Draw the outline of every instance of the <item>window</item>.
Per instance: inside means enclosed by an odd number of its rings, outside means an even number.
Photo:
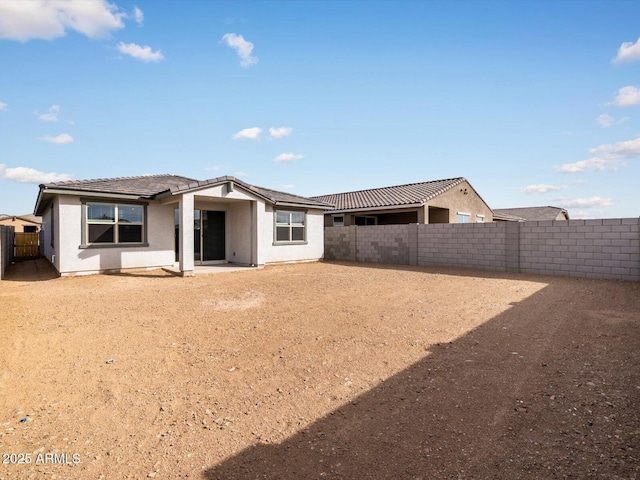
[[[23,228],[23,232],[28,233],[36,233],[37,231],[37,226],[35,226],[25,225]]]
[[[484,223],[485,220],[483,219],[485,218],[484,215],[476,215],[476,222],[479,223]]]
[[[275,213],[275,242],[280,243],[286,242],[290,243],[297,242],[305,242],[306,238],[306,213],[301,211],[289,211],[277,210]]]
[[[333,226],[344,226],[344,216],[333,216]]]
[[[146,211],[145,206],[133,204],[119,204],[86,202],[84,210],[85,227],[83,233],[83,244],[142,244],[144,240],[144,230]]]
[[[360,226],[371,226],[376,225],[376,217],[368,216],[356,216],[355,219],[355,225]]]
[[[460,223],[469,223],[470,219],[470,214],[466,213],[460,213],[460,211],[457,215],[457,222]]]

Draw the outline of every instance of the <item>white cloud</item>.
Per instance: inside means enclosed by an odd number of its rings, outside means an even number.
[[[640,157],[640,136],[634,140],[627,141],[614,144],[604,144],[589,150],[589,154],[594,155],[589,159],[570,164],[565,164],[555,168],[562,173],[576,173],[588,171],[617,170],[618,168],[626,166],[626,160]]]
[[[614,57],[613,63],[631,62],[636,60],[640,60],[640,38],[634,43],[630,42],[626,42],[622,43],[615,58]]]
[[[240,59],[240,65],[244,67],[248,67],[258,62],[258,58],[251,55],[254,47],[253,43],[246,41],[242,35],[238,35],[234,33],[227,33],[221,39],[230,47],[235,49]]]
[[[57,117],[60,110],[60,106],[58,105],[52,105],[49,109],[48,113],[42,114],[41,114],[37,117],[41,120],[50,122],[54,122],[59,121]]]
[[[554,200],[562,207],[565,208],[577,207],[575,208],[589,208],[596,207],[611,206],[615,204],[611,198],[603,198],[598,196],[594,196],[589,198],[580,198],[570,199],[562,198]]]
[[[8,104],[4,103],[5,102],[0,102],[0,111],[3,111],[8,109]]]
[[[134,43],[127,44],[120,42],[117,47],[120,52],[138,60],[145,62],[156,62],[160,61],[164,59],[164,57],[160,50],[153,52],[150,46],[146,46],[142,47]]]
[[[3,179],[11,180],[22,183],[47,183],[70,180],[71,176],[67,174],[47,173],[28,167],[20,167],[6,168],[6,164],[0,164],[0,178]]]
[[[278,127],[276,128],[272,127],[268,130],[272,138],[278,138],[276,139],[283,138],[288,136],[292,133],[293,129],[294,128],[288,127]]]
[[[233,135],[232,138],[235,140],[249,139],[254,140],[258,140],[262,132],[262,129],[258,127],[254,127],[250,128],[247,128],[240,131]]]
[[[602,114],[596,118],[596,122],[603,128],[608,128],[625,122],[629,120],[629,117],[625,117],[621,119],[617,120],[612,116],[607,114]]]
[[[607,114],[601,114],[601,115],[597,117],[596,122],[601,126],[604,128],[611,127],[614,123],[615,118]]]
[[[134,6],[133,17],[136,23],[140,26],[142,26],[144,21],[144,14],[142,10],[136,6]]]
[[[640,105],[640,88],[632,86],[627,86],[619,89],[618,94],[614,99],[613,103],[618,106],[636,106]]]
[[[234,176],[239,177],[244,177],[248,176],[248,174],[242,171],[237,171],[239,172],[234,172]]]
[[[90,38],[100,38],[107,37],[110,32],[124,27],[123,20],[127,15],[119,11],[118,7],[105,0],[97,0],[91,1],[79,0],[3,0],[0,3],[0,38],[15,40],[26,42],[32,39],[41,39],[50,40],[67,35],[66,30],[73,30],[85,35]]]
[[[561,190],[561,187],[552,185],[538,184],[540,185],[531,185],[524,187],[520,189],[521,192],[527,194],[532,194],[552,192]]]
[[[290,184],[280,184],[279,187],[280,188],[284,190],[290,190],[294,188],[294,185]]]
[[[71,143],[73,142],[73,138],[68,134],[67,133],[63,133],[54,137],[52,136],[48,136],[40,137],[40,139],[48,142],[60,145],[65,144]]]
[[[218,171],[226,167],[223,165],[213,165],[215,166],[205,168],[205,170],[212,171]]]
[[[287,153],[283,153],[272,159],[276,162],[281,163],[287,163],[295,161],[304,158],[304,155],[300,154]]]

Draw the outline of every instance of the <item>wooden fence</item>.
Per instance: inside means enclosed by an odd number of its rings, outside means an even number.
[[[14,245],[15,249],[14,254],[14,259],[20,259],[37,258],[39,255],[39,233],[31,233],[15,232]]]

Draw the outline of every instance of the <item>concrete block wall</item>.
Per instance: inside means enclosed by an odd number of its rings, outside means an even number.
[[[606,279],[640,280],[640,219],[634,218],[609,219],[533,222],[522,223],[520,227],[520,271],[528,273],[562,275]]]
[[[325,244],[324,251],[324,258],[330,260],[343,260],[356,261],[356,227],[325,227],[324,240]]]
[[[391,225],[352,227],[354,229],[356,238],[356,256],[357,261],[361,261],[382,263],[409,264],[409,224],[400,224],[398,225]]]
[[[477,269],[609,279],[640,281],[640,218],[527,222],[501,222],[466,224],[448,224],[329,227],[325,229],[325,259],[377,262],[429,266],[459,266]]]
[[[14,251],[14,231],[12,227],[6,226],[0,226],[0,280],[4,279],[6,267],[12,263]]]
[[[435,265],[442,266],[456,266],[480,269],[506,271],[506,235],[507,223],[497,223],[461,224],[438,224],[418,225],[418,265],[427,266]]]

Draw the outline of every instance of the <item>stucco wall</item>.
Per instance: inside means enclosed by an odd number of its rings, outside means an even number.
[[[326,248],[324,256],[328,259],[366,261],[418,265],[458,266],[489,270],[573,276],[603,279],[640,280],[640,218],[626,219],[582,220],[533,222],[498,222],[479,224],[456,224],[408,225],[365,227],[329,227],[325,229]]]
[[[175,256],[174,249],[174,211],[173,206],[150,202],[147,207],[147,236],[149,247],[134,247],[80,248],[82,237],[81,203],[79,197],[67,196],[59,196],[59,203],[58,214],[54,224],[58,225],[55,243],[58,251],[54,265],[62,275],[102,272],[131,268],[150,268],[174,265]]]
[[[248,265],[252,263],[252,239],[255,233],[252,227],[252,202],[230,203],[227,210],[226,225],[226,237],[225,241],[226,251],[226,259],[230,262]]]
[[[13,227],[15,232],[24,232],[24,226],[36,227],[36,231],[40,231],[41,225],[38,223],[27,221],[17,217],[12,217],[0,220],[0,225],[3,225]]]
[[[270,205],[266,205],[264,209],[259,209],[258,216],[258,220],[260,252],[260,260],[263,264],[283,262],[304,261],[311,261],[323,258],[324,250],[324,211],[308,209],[306,217],[307,222],[306,229],[307,242],[305,244],[279,245],[274,245],[274,208]],[[288,210],[294,210],[296,209],[282,208]]]
[[[60,266],[57,264],[56,251],[52,242],[52,236],[53,228],[57,226],[52,223],[52,218],[58,218],[57,211],[57,201],[54,200],[51,205],[47,207],[42,217],[42,225],[41,244],[40,246],[43,256],[51,262],[58,271]],[[58,238],[58,234],[56,230],[55,234],[55,238]]]
[[[449,209],[449,223],[457,223],[457,216],[458,212],[470,214],[469,223],[476,223],[478,215],[484,215],[484,222],[492,222],[493,218],[491,210],[478,195],[468,182],[462,182],[462,183],[448,190],[426,203],[425,208],[427,210],[429,206]]]

